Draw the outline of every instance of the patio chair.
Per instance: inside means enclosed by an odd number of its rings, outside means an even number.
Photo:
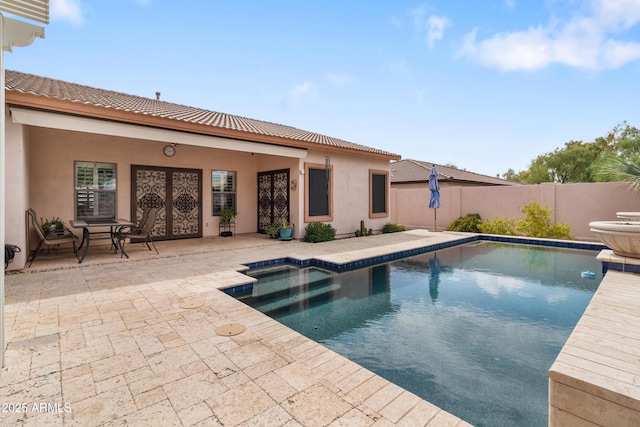
[[[38,223],[36,212],[31,208],[26,211],[26,213],[28,220],[27,224],[31,224],[32,228],[35,229],[38,240],[37,248],[33,250],[29,264],[30,267],[43,246],[52,247],[56,247],[61,244],[70,243],[72,244],[74,253],[77,258],[77,249],[76,244],[77,238],[69,229],[64,229],[59,232],[45,233],[42,228],[42,225]]]
[[[131,243],[144,243],[150,251],[152,245],[157,254],[159,253],[153,241],[152,236],[153,228],[155,224],[158,208],[146,208],[143,212],[142,217],[136,227],[121,227],[117,233],[118,244],[121,251],[121,255],[127,253],[124,251],[124,247],[127,237]]]

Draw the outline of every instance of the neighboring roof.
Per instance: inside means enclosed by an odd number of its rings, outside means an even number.
[[[424,162],[410,159],[406,159],[391,163],[391,183],[415,183],[428,182],[431,169],[434,165],[438,173],[438,181],[480,184],[483,185],[518,185],[518,184],[502,179],[449,167],[428,162]]]
[[[173,103],[86,86],[14,71],[6,70],[5,84],[7,104],[21,105],[74,114],[203,134],[223,136],[260,142],[298,147],[311,148],[316,145],[326,146],[339,151],[353,150],[397,160],[401,157],[396,154],[320,134],[299,129],[292,127]]]

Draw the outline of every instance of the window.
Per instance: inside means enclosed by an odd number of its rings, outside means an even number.
[[[327,170],[325,165],[317,164],[305,164],[306,174],[306,203],[305,222],[324,221],[332,221],[332,165]]]
[[[228,207],[232,209],[235,214],[237,214],[236,205],[236,188],[237,184],[236,173],[235,171],[230,171],[214,170],[212,173],[212,215],[217,216],[221,215],[224,209]]]
[[[371,170],[369,171],[370,177],[370,210],[369,217],[373,218],[388,217],[388,171]]]
[[[94,219],[115,218],[116,210],[116,164],[76,161],[75,164],[75,197],[76,213],[75,215],[77,219]]]

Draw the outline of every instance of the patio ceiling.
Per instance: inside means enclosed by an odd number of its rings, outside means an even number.
[[[270,144],[253,142],[214,136],[210,136],[128,124],[48,112],[10,107],[12,123],[55,129],[106,135],[195,146],[278,156],[303,159],[307,157],[307,149],[288,147]]]

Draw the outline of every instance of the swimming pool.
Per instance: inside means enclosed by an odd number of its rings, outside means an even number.
[[[302,269],[284,266],[253,270],[248,273],[258,279],[252,290],[234,295],[240,300],[402,387],[477,426],[509,425],[530,426],[546,425],[548,408],[548,370],[586,307],[602,278],[595,251],[576,250],[485,242],[480,241],[375,266],[341,273],[311,267]],[[594,272],[593,277],[582,272]]]

